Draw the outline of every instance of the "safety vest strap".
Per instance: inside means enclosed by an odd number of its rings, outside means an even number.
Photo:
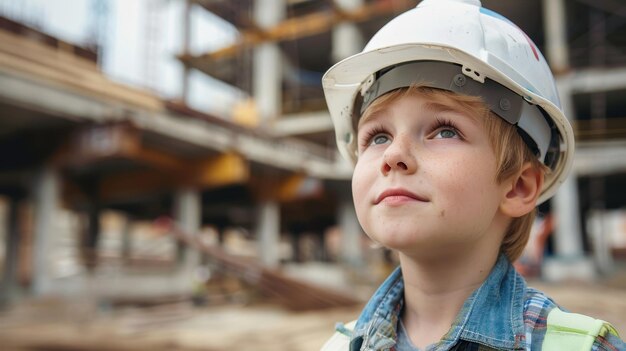
[[[345,351],[349,350],[350,346],[350,341],[354,328],[356,324],[356,320],[346,324],[338,324],[336,327],[336,331],[333,335],[322,347],[320,351]]]
[[[607,333],[618,335],[616,329],[607,322],[579,314],[564,312],[555,307],[548,315],[547,322],[547,329],[542,346],[542,351],[557,351],[561,350],[576,351],[589,351],[598,336],[604,337]]]

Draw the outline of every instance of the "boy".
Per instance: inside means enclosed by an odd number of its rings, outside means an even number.
[[[373,37],[362,53],[349,57],[331,68],[323,78],[325,94],[336,131],[339,151],[356,164],[352,183],[353,197],[358,218],[366,234],[373,240],[398,252],[401,266],[385,281],[368,303],[355,324],[338,327],[338,331],[322,350],[626,350],[626,346],[609,324],[584,316],[561,312],[550,298],[528,287],[511,265],[526,244],[537,204],[551,197],[570,170],[574,147],[573,132],[561,109],[552,75],[544,58],[521,30],[501,16],[481,7],[478,0],[424,0],[418,7],[392,20]]]

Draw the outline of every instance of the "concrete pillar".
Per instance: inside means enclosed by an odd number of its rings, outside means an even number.
[[[253,8],[254,21],[260,28],[264,29],[268,29],[276,25],[285,18],[287,13],[286,0],[255,0],[254,9]]]
[[[175,213],[177,224],[186,235],[196,235],[199,233],[201,226],[201,199],[200,192],[194,189],[181,189],[176,195],[176,215]],[[188,247],[183,249],[183,260],[185,267],[194,268],[200,263],[200,252]]]
[[[281,113],[282,95],[282,54],[280,48],[277,43],[268,42],[259,45],[255,47],[253,57],[253,93],[257,106],[261,120],[266,121],[269,119],[278,117]],[[286,5],[285,0],[256,0],[254,8],[254,19],[260,28],[267,29],[276,25],[286,17]]]
[[[278,202],[271,200],[264,200],[258,205],[257,216],[257,228],[256,232],[259,250],[259,256],[262,263],[269,267],[276,267],[279,263],[279,252],[278,252],[280,236],[280,206]]]
[[[292,258],[294,262],[298,262],[299,263],[303,261],[302,256],[302,252],[300,242],[300,232],[292,229],[290,232],[289,232],[292,250]]]
[[[282,92],[281,88],[282,80],[282,56],[279,46],[273,43],[265,43],[257,46],[254,51],[253,72],[253,92],[261,120],[261,122],[276,118],[281,114]]]
[[[576,175],[574,171],[562,185],[552,200],[552,210],[556,217],[556,226],[554,240],[555,253],[554,257],[547,258],[544,263],[543,270],[544,278],[550,281],[560,281],[569,279],[586,280],[593,280],[595,275],[594,266],[592,260],[585,256],[582,243],[582,232],[580,223],[578,191],[576,179]]]
[[[347,57],[360,52],[363,48],[365,44],[363,36],[355,23],[351,22],[342,22],[333,28],[332,33],[332,59],[337,62]],[[363,0],[336,0],[337,5],[341,7],[343,10],[350,11],[362,5]]]
[[[581,229],[579,215],[579,205],[578,192],[575,174],[571,174],[569,178],[562,184],[559,190],[553,198],[552,207],[557,216],[557,220],[556,235],[554,239],[555,249],[557,255],[565,257],[580,257],[584,255],[581,237]]]
[[[332,33],[332,57],[335,63],[354,54],[358,53],[364,48],[364,40],[362,35],[355,23],[343,22],[334,27]]]
[[[8,201],[4,217],[2,221],[5,225],[5,254],[3,268],[3,275],[1,280],[0,293],[0,307],[10,304],[18,288],[17,277],[18,256],[20,241],[20,235],[18,225],[18,209],[19,201],[13,197]]]
[[[340,200],[338,211],[340,230],[341,228],[341,261],[351,266],[357,267],[361,265],[363,261],[361,246],[361,242],[362,230],[358,221],[354,207],[351,198],[347,197],[344,199]]]
[[[192,20],[192,5],[191,0],[185,0],[185,5],[183,15],[183,36],[182,40],[183,44],[183,54],[190,54],[191,40],[191,33],[193,25]],[[190,82],[190,74],[191,70],[186,64],[183,69],[183,78],[181,97],[182,101],[186,104],[188,102]]]
[[[101,224],[100,220],[101,208],[100,202],[94,188],[88,210],[88,221],[83,244],[83,249],[84,261],[89,271],[94,270],[98,264],[98,246],[101,229]]]
[[[577,174],[574,169],[567,179],[561,186],[551,201],[552,211],[555,215],[556,223],[554,238],[555,256],[544,259],[543,274],[545,279],[553,281],[559,281],[570,278],[592,280],[595,274],[592,260],[585,256],[583,249],[582,233],[579,210],[580,206],[577,183]],[[575,113],[571,86],[569,80],[557,79],[557,87],[559,91],[562,109],[566,117],[572,121],[575,117]]]
[[[125,219],[124,224],[122,231],[122,242],[120,255],[121,255],[123,261],[128,262],[130,259],[132,251],[132,236],[131,238],[132,230],[132,217],[126,215]]]
[[[587,232],[591,238],[593,250],[593,258],[599,272],[605,275],[611,274],[614,270],[615,266],[611,251],[610,238],[610,229],[607,223],[609,214],[602,209],[597,209],[590,211],[587,221]]]
[[[361,51],[364,46],[364,39],[356,24],[352,22],[342,22],[333,28],[332,35],[332,57],[335,62],[337,62],[347,57],[355,54]],[[363,0],[343,0],[336,3],[343,9],[347,11],[353,10],[362,4]]]
[[[569,58],[567,40],[567,33],[565,5],[565,0],[543,0],[543,21],[545,30],[546,42],[546,55],[552,69],[557,73],[566,71],[569,67]]]
[[[34,295],[39,296],[43,295],[51,291],[53,282],[49,268],[51,264],[52,238],[55,233],[54,228],[59,196],[59,182],[57,170],[47,167],[39,172],[36,177],[34,187],[35,215],[33,246],[33,266],[32,289]]]

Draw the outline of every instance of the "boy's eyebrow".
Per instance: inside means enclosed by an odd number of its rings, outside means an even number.
[[[472,114],[465,112],[461,105],[455,104],[451,104],[442,102],[434,101],[426,101],[422,108],[430,112],[438,113],[439,112],[448,112],[448,111],[457,113],[475,122],[479,119]],[[366,114],[358,120],[357,128],[367,121],[375,119],[383,113],[388,110],[388,106],[378,107],[375,111]]]
[[[438,102],[433,101],[425,102],[424,107],[427,110],[431,110],[434,112],[455,112],[473,121],[477,121],[478,119],[474,114],[468,113],[464,110],[462,106],[457,104],[449,104]]]
[[[360,126],[366,122],[367,121],[374,119],[384,111],[386,109],[381,109],[371,113],[367,113],[365,116],[361,117],[358,121],[358,126]]]
[[[361,118],[360,117],[357,124],[357,128],[367,121],[374,119],[375,119],[380,115],[386,111],[388,110],[387,105],[383,107],[378,108],[374,111],[369,113],[365,113]]]

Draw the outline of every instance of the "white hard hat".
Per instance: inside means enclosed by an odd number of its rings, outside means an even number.
[[[389,91],[416,83],[469,95],[481,96],[493,112],[518,127],[520,134],[542,162],[552,170],[546,176],[539,203],[550,198],[568,175],[573,160],[574,138],[571,126],[562,111],[553,76],[545,59],[525,33],[503,16],[482,7],[479,0],[424,0],[417,7],[394,18],[376,33],[361,53],[346,58],[329,69],[323,77],[323,88],[335,129],[338,147],[342,155],[355,163],[357,156],[355,125],[362,112],[373,100]]]

